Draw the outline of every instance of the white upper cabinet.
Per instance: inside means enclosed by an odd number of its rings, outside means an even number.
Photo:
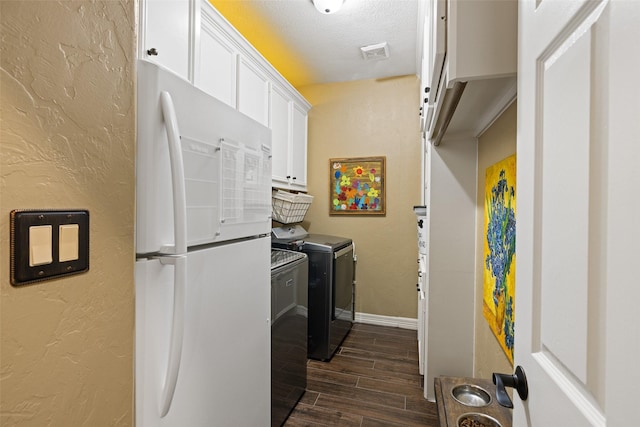
[[[292,120],[291,160],[291,188],[296,189],[301,189],[306,188],[307,166],[307,111],[298,104],[293,103],[291,112]]]
[[[430,94],[433,101],[437,92],[444,66],[446,50],[447,32],[447,0],[436,0],[431,2],[427,14],[427,21],[425,31],[425,40],[424,44],[425,54],[425,64],[427,68],[425,75],[425,95]],[[428,99],[429,95],[424,98]]]
[[[447,59],[447,84],[451,85],[451,81],[467,81],[491,78],[496,78],[515,75],[517,71],[517,0],[483,1],[449,0],[449,13],[447,17],[447,38],[445,46]]]
[[[437,145],[443,137],[448,128],[459,136],[474,137],[481,133],[516,96],[517,50],[517,0],[486,1],[436,0],[431,2],[425,17],[425,23],[422,80],[420,97],[422,107],[423,127],[428,139]]]
[[[197,87],[262,124],[272,129],[272,183],[274,187],[306,192],[307,116],[310,105],[237,31],[207,0],[140,0],[140,33],[138,57],[161,64],[191,82]]]
[[[268,127],[269,89],[269,79],[253,62],[250,58],[241,56],[239,60],[238,69],[238,110],[264,125]]]
[[[270,126],[272,130],[273,155],[272,172],[274,187],[302,191],[306,190],[307,160],[307,107],[294,100],[279,86],[274,84],[271,91],[270,102]]]
[[[287,186],[289,182],[288,176],[290,176],[289,165],[290,164],[289,157],[290,149],[289,145],[290,139],[290,106],[291,102],[285,92],[276,85],[273,84],[270,97],[270,127],[272,131],[272,174],[274,186],[282,185]]]
[[[159,64],[171,70],[186,79],[190,80],[191,45],[192,47],[193,23],[189,0],[146,0],[140,2],[140,26],[139,57]]]
[[[201,28],[199,42],[199,53],[196,57],[195,78],[195,85],[230,106],[236,108],[237,65],[238,51],[229,40],[227,35],[220,29],[215,20],[210,7],[203,7],[201,17]]]
[[[446,49],[446,5],[446,0],[435,0],[428,3],[425,7],[425,18],[423,36],[424,36],[421,69],[420,110],[421,120],[421,130],[426,132],[433,116],[434,104],[434,98],[437,92],[440,78],[444,64]]]

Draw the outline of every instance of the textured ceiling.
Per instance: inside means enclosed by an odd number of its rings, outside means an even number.
[[[422,0],[345,0],[343,7],[336,13],[327,15],[318,13],[311,0],[211,0],[212,4],[265,56],[284,77],[297,87],[313,84],[398,76],[418,73],[422,47],[418,40],[422,38],[421,30]],[[386,59],[364,60],[359,47],[387,42],[390,57]]]

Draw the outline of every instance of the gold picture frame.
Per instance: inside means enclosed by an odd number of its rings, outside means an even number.
[[[385,168],[386,156],[377,157],[343,158],[334,158],[329,160],[330,176],[330,183],[329,190],[330,194],[329,215],[377,215],[382,216],[386,215]]]

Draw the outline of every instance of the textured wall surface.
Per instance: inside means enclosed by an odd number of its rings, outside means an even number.
[[[135,25],[134,1],[4,1],[0,2],[1,45],[0,60],[0,155],[0,425],[12,426],[127,426],[133,424],[134,260],[134,210],[135,102],[134,93]],[[90,213],[90,269],[88,273],[21,287],[11,287],[9,279],[9,214],[12,209],[88,209]]]
[[[478,166],[476,214],[477,225],[476,254],[475,322],[475,345],[474,376],[484,378],[491,378],[492,372],[511,372],[513,368],[483,316],[483,279],[484,264],[483,243],[485,238],[484,213],[486,169],[497,162],[516,153],[516,122],[517,109],[515,101],[478,140]]]
[[[415,285],[417,281],[417,242],[416,219],[412,206],[420,204],[421,152],[418,110],[419,81],[415,76],[307,86],[298,89],[313,106],[309,115],[308,174],[308,190],[315,198],[305,219],[309,232],[350,237],[354,240],[358,257],[357,268],[356,312],[362,313],[412,318],[417,318],[417,298]],[[329,216],[329,158],[366,157],[386,155],[386,187],[387,199],[386,216]]]

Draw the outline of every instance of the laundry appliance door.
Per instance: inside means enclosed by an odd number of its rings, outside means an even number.
[[[353,246],[350,245],[334,253],[334,271],[333,312],[332,321],[336,332],[332,338],[332,347],[337,347],[351,327],[354,319],[354,298],[353,285],[354,271]]]

